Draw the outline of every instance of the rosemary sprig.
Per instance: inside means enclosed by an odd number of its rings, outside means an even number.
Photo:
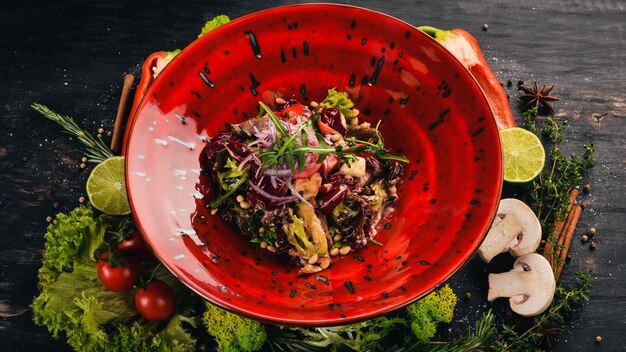
[[[443,352],[470,351],[483,350],[483,347],[487,345],[494,333],[494,323],[495,317],[491,310],[482,314],[481,318],[475,323],[474,329],[468,328],[467,335],[453,340],[449,342],[433,341],[426,343],[420,341],[406,345],[393,347],[389,349],[384,350],[388,352],[414,351],[429,352]]]
[[[113,154],[109,148],[105,145],[101,138],[92,136],[90,133],[82,129],[71,117],[58,114],[42,104],[35,103],[31,105],[31,107],[48,119],[54,121],[63,128],[64,132],[76,137],[81,143],[87,147],[86,155],[89,162],[99,163],[113,156]]]
[[[349,339],[339,338],[336,334],[337,328],[329,329],[320,328],[311,330],[303,329],[290,329],[274,327],[268,328],[270,339],[268,339],[268,345],[273,352],[312,352],[327,351],[332,346],[332,350],[343,351],[359,351],[363,352],[382,351],[382,341],[392,341],[396,343],[403,340],[398,333],[404,326],[402,319],[379,318],[365,323],[361,323],[345,326],[346,331],[341,332],[345,333],[352,328],[354,335],[346,335]],[[392,352],[411,351],[436,352],[476,351],[481,349],[488,344],[494,332],[494,323],[495,317],[490,309],[476,322],[474,329],[468,328],[467,335],[448,342],[426,342],[412,340],[392,347],[385,347],[383,351]],[[327,338],[323,342],[311,343],[302,337],[308,334],[313,336]],[[369,325],[376,325],[378,329],[370,333],[365,332]],[[361,343],[350,345],[350,337],[354,339],[358,336]],[[333,341],[337,339],[346,343],[340,347]]]
[[[554,300],[549,309],[542,314],[532,319],[523,320],[519,319],[510,325],[503,325],[502,336],[493,342],[491,350],[500,352],[515,351],[528,351],[537,349],[542,344],[550,347],[552,337],[561,331],[560,326],[564,324],[566,315],[572,311],[574,306],[580,304],[589,299],[589,291],[591,287],[588,275],[578,271],[577,275],[579,280],[566,289],[562,286],[558,286],[556,290]]]

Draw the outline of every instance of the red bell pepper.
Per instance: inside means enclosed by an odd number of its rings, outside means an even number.
[[[497,125],[499,129],[515,127],[515,123],[514,119],[505,90],[489,67],[478,45],[477,41],[471,34],[466,31],[461,29],[443,30],[427,26],[417,27],[432,37],[440,43],[462,63],[472,74],[483,91],[494,114]]]
[[[144,62],[141,73],[141,78],[136,89],[133,104],[129,115],[132,120],[136,111],[143,96],[149,87],[167,64],[181,51],[179,50],[175,50],[170,52],[163,51],[155,52],[148,56]]]
[[[152,53],[152,54],[147,57],[143,64],[141,72],[141,77],[136,89],[133,102],[127,123],[122,150],[124,150],[127,143],[128,135],[130,128],[129,128],[134,120],[137,109],[141,101],[147,90],[166,65],[181,51],[178,49],[170,52],[162,51]]]

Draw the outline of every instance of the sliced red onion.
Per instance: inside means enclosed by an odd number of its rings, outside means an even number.
[[[251,153],[241,161],[237,169],[240,171],[242,170],[246,163],[253,159],[253,153]]]
[[[263,171],[263,173],[264,175],[281,177],[285,177],[292,176],[293,174],[293,172],[291,170],[287,169],[275,170],[277,169],[267,169]]]
[[[293,195],[306,204],[311,207],[314,208],[303,196],[299,193],[291,183],[292,182],[288,182],[286,183]]]
[[[283,204],[297,199],[297,196],[283,196],[281,197],[270,194],[264,191],[262,188],[250,181],[247,182],[251,189],[252,189],[260,195],[268,199],[279,203],[279,204]]]

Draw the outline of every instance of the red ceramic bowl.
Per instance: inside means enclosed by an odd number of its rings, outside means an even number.
[[[490,225],[498,204],[502,182],[501,150],[496,125],[485,97],[468,71],[438,43],[412,26],[389,16],[357,7],[315,4],[274,8],[239,18],[193,42],[165,69],[145,95],[132,126],[127,151],[126,177],[133,214],[150,246],[163,263],[189,287],[214,304],[252,318],[275,323],[304,326],[342,324],[378,316],[416,301],[445,281],[472,256]],[[348,92],[362,114],[359,118],[371,121],[384,120],[381,131],[392,151],[409,157],[395,213],[376,238],[383,246],[370,246],[334,261],[332,267],[315,276],[297,277],[297,268],[254,248],[218,217],[207,213],[202,196],[199,159],[204,138],[257,113],[259,100],[272,105],[275,95],[306,101],[320,101],[331,87]]]

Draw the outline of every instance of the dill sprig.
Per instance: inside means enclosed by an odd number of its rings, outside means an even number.
[[[43,105],[35,102],[31,107],[48,119],[54,121],[63,128],[64,132],[76,137],[81,143],[87,147],[86,154],[89,162],[99,163],[113,156],[113,154],[110,149],[106,146],[100,137],[95,137],[80,127],[71,117],[62,115],[55,112]]]
[[[554,300],[548,310],[542,314],[531,319],[518,319],[510,325],[504,324],[499,338],[494,341],[491,350],[500,352],[515,351],[527,351],[536,350],[539,346],[544,345],[550,349],[553,336],[559,333],[568,313],[572,312],[574,306],[578,305],[589,299],[589,292],[591,287],[588,275],[578,271],[578,281],[570,286],[567,289],[562,286],[558,286],[555,292]]]

